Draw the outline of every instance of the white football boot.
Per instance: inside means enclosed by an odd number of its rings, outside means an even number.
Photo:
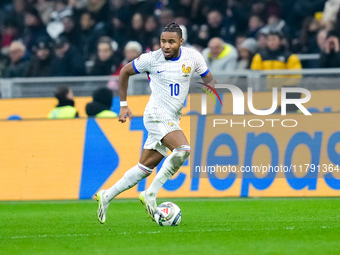
[[[141,192],[139,196],[139,199],[144,206],[146,211],[151,219],[154,221],[154,215],[157,205],[157,204],[155,199],[150,199],[150,196],[147,195],[146,190],[142,192]]]
[[[96,194],[98,203],[97,217],[99,221],[99,222],[103,224],[106,220],[106,216],[107,210],[109,206],[109,202],[106,202],[104,197],[103,194],[106,191],[102,190]]]

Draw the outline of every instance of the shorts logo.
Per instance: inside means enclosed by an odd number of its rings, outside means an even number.
[[[175,124],[172,122],[167,123],[171,126],[173,126]]]
[[[183,77],[189,77],[191,71],[191,67],[190,66],[186,67],[185,68],[185,64],[182,65],[182,70],[184,74],[183,73]]]

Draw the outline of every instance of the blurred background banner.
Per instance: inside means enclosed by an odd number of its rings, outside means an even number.
[[[97,190],[108,188],[124,175],[125,171],[137,163],[147,134],[141,117],[134,117],[131,123],[121,124],[115,119],[34,120],[12,121],[2,121],[0,125],[0,200],[86,199],[92,198]],[[192,165],[208,165],[222,162],[240,167],[246,165],[273,164],[271,165],[290,164],[298,165],[309,164],[321,165],[326,164],[340,165],[340,136],[339,125],[340,113],[316,113],[311,116],[305,116],[301,114],[287,115],[287,119],[295,119],[300,124],[294,128],[273,128],[265,126],[261,128],[235,128],[222,127],[210,133],[208,126],[212,118],[232,118],[249,120],[252,116],[248,115],[235,117],[230,115],[182,116],[181,127],[191,141],[192,153],[190,160]],[[239,196],[248,197],[261,196],[265,197],[278,196],[340,196],[340,173],[310,173],[303,175],[274,174],[265,178],[247,173],[241,175],[207,176],[202,174],[193,178],[190,165],[187,161],[177,174],[165,184],[159,194],[160,197],[214,197]],[[137,198],[139,193],[149,186],[158,167],[150,177],[142,181],[136,186],[120,195],[119,198]],[[282,115],[273,115],[270,117],[280,119]]]
[[[12,99],[8,99],[0,100],[0,120],[8,119],[14,116],[18,116],[23,119],[43,119],[47,117],[49,111],[59,102],[54,98],[22,98],[18,99],[14,98]],[[311,100],[304,104],[311,113],[324,112],[340,112],[340,90],[316,90],[311,92]],[[218,103],[215,107],[213,100],[208,100],[207,105],[207,114],[232,114],[232,102],[233,104],[231,93],[225,93],[224,92],[219,94],[223,103],[222,106]],[[129,104],[135,116],[142,116],[149,97],[148,95],[136,95],[134,96],[129,96]],[[201,94],[190,94],[185,103],[182,113],[185,114],[201,113]],[[253,102],[256,109],[270,108],[272,101],[272,92],[253,92]],[[85,108],[86,104],[91,101],[91,97],[77,97],[74,99],[76,108],[79,112],[79,117],[86,117]],[[113,97],[112,110],[119,113],[119,96]],[[280,102],[281,94],[282,93],[278,92],[278,102]],[[247,92],[244,92],[244,97],[247,98]],[[247,105],[245,105],[245,109],[247,109]]]

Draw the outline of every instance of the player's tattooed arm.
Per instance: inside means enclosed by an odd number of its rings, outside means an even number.
[[[119,89],[120,101],[122,102],[127,101],[127,93],[128,83],[129,77],[136,74],[136,73],[133,67],[132,62],[130,62],[121,69],[119,77]],[[126,122],[127,115],[129,118],[131,122],[131,120],[133,115],[129,107],[127,106],[122,106],[120,109],[119,118],[118,116],[118,121],[122,123]]]

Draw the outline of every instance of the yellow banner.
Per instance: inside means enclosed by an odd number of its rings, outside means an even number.
[[[248,115],[243,116],[221,115],[199,116],[182,116],[181,126],[191,143],[192,152],[190,158],[174,177],[165,184],[159,194],[160,197],[184,197],[267,196],[340,196],[340,169],[336,171],[336,166],[340,164],[340,113],[326,113],[309,116],[294,114],[285,116],[275,115],[265,118]],[[118,123],[117,119],[34,120],[20,121],[0,121],[0,200],[81,199],[91,198],[97,190],[109,188],[124,175],[125,171],[137,164],[147,134],[141,117],[135,117],[132,121],[124,124]],[[121,198],[136,198],[140,192],[149,186],[158,168],[152,175],[131,189],[118,196]],[[287,174],[279,170],[263,174],[241,171],[241,167],[250,168],[255,166],[264,168],[288,166],[295,170]],[[235,166],[238,172],[216,172],[217,166]],[[286,119],[294,120],[299,124],[295,127],[284,127],[281,122]],[[203,171],[204,167],[215,166],[215,172],[209,174]],[[219,123],[229,122],[212,126],[215,119],[224,120]],[[294,125],[294,121],[284,121],[284,125]],[[261,127],[251,127],[261,125],[261,119],[265,124]],[[201,171],[197,173],[197,166],[201,167]],[[265,119],[279,119],[272,122]],[[328,172],[322,171],[325,166]],[[312,165],[316,170],[312,172]]]

